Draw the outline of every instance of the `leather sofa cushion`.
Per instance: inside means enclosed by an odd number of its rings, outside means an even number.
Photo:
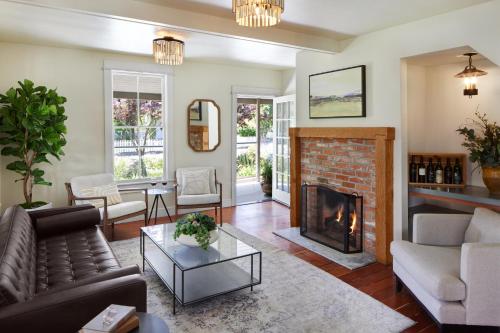
[[[50,237],[40,240],[37,245],[37,249],[38,253],[36,265],[36,273],[37,277],[36,286],[36,293],[43,292],[68,283],[74,283],[87,278],[106,272],[121,268],[103,235],[98,228],[94,227],[58,236]]]
[[[36,234],[29,215],[24,209],[18,206],[7,208],[0,221],[0,307],[19,302],[23,302],[33,298],[35,291],[35,284],[36,278],[35,274],[36,262]]]
[[[460,301],[465,299],[466,289],[464,282],[460,278],[460,271],[461,247],[452,247],[430,246],[411,243],[407,241],[393,241],[391,244],[391,252],[397,262],[430,294],[434,297],[442,301]]]

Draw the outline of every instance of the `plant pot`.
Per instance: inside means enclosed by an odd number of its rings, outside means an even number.
[[[483,180],[490,193],[496,195],[500,195],[500,167],[482,167],[482,174]]]
[[[272,184],[268,183],[261,183],[261,188],[265,195],[271,196],[272,194]]]
[[[191,247],[200,247],[200,245],[197,241],[194,235],[185,235],[183,234],[178,237],[176,241],[183,245],[185,245]],[[218,240],[219,234],[217,229],[215,230],[210,231],[210,239],[209,244],[211,244]]]
[[[50,202],[48,203],[47,203],[41,206],[35,208],[25,209],[27,212],[40,210],[53,208],[53,204]]]

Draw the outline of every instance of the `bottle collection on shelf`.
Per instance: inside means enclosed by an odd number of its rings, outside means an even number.
[[[436,162],[434,164],[432,157],[429,157],[427,161],[427,166],[424,162],[423,156],[421,156],[417,164],[415,160],[415,155],[411,155],[411,162],[409,168],[409,179],[410,183],[431,184],[459,185],[463,184],[462,167],[458,158],[456,158],[453,167],[451,166],[450,158],[446,158],[446,163],[444,167],[441,162],[441,158],[438,157]]]

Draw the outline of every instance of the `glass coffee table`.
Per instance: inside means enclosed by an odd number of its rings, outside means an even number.
[[[197,247],[189,247],[176,242],[173,238],[176,224],[163,224],[151,226],[142,227],[140,237],[140,249],[143,259],[143,272],[147,263],[163,282],[172,294],[173,300],[173,314],[175,314],[177,301],[183,306],[203,301],[221,295],[247,288],[253,291],[253,286],[261,284],[262,276],[262,253],[220,228],[218,229],[219,237],[217,241],[210,245],[207,250]]]

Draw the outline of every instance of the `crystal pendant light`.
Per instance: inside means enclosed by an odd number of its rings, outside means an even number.
[[[282,13],[284,12],[284,0],[233,0],[232,9],[236,16],[236,20],[239,25],[249,27],[263,27],[274,26],[280,22]]]
[[[179,65],[183,63],[184,51],[184,42],[180,40],[176,39],[172,37],[161,37],[153,40],[153,53],[156,63],[160,64],[173,65]]]

